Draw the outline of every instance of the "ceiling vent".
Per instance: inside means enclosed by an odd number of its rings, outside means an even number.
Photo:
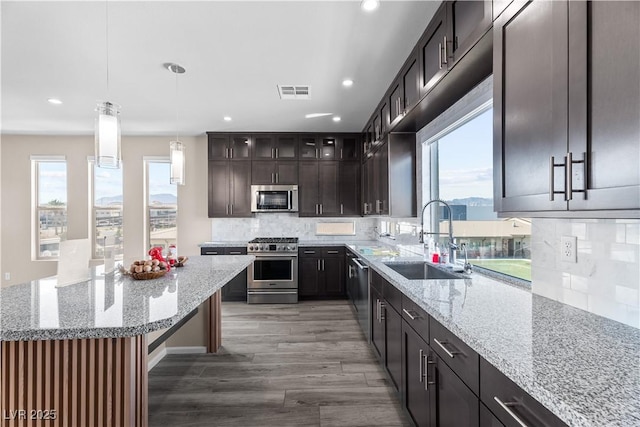
[[[310,99],[310,86],[306,85],[277,85],[279,95],[282,100],[301,100]]]

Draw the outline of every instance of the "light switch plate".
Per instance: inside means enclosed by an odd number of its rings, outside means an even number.
[[[561,236],[560,257],[561,261],[571,263],[577,263],[577,236]]]

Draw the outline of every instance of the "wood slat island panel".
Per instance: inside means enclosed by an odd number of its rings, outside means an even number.
[[[5,341],[0,343],[0,374],[1,378],[0,402],[2,409],[0,427],[47,426],[103,426],[107,427],[132,426],[147,427],[147,371],[146,356],[147,352],[146,337],[142,335],[133,337],[38,341]]]

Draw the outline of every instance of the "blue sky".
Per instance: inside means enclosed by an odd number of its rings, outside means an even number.
[[[38,204],[43,205],[55,199],[65,203],[67,202],[67,179],[66,162],[38,162],[38,169],[39,176],[38,185]]]
[[[445,200],[457,198],[476,197],[493,198],[493,177],[492,173],[493,155],[493,110],[490,109],[455,130],[439,140],[439,165],[440,197]]]

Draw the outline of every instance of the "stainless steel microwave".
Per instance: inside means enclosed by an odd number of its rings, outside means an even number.
[[[251,185],[251,212],[298,212],[298,185]]]

